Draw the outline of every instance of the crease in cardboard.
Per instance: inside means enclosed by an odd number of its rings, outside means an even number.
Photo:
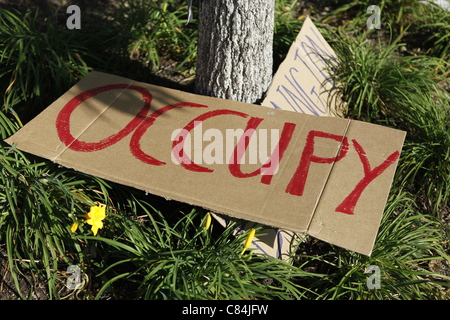
[[[328,183],[328,181],[333,171],[336,161],[332,161],[331,167],[325,180],[324,184],[318,197],[316,201],[309,221],[306,230],[309,234],[309,230],[312,222],[315,217],[317,208],[322,198],[322,196],[326,187]],[[343,136],[336,154],[336,158],[338,157],[342,149],[343,140],[347,137],[347,134],[352,120],[348,118],[346,126],[344,130]],[[321,221],[317,220],[317,222],[321,227],[321,231],[324,226],[324,225]],[[335,230],[329,229],[330,231],[334,231]],[[320,230],[319,233],[321,232]]]
[[[75,138],[69,145],[66,145],[60,153],[54,157],[50,158],[51,161],[56,162],[56,161],[61,159],[61,156],[68,150],[66,149],[70,149],[70,146],[90,128],[106,111],[110,109],[113,104],[121,97],[125,90],[127,90],[136,81],[130,81],[132,82],[128,83],[126,88],[122,89],[121,90],[120,94],[115,97],[115,98],[104,110],[100,112],[98,116],[93,119]],[[65,143],[62,143],[57,146],[59,146]]]
[[[283,162],[283,167],[281,167],[281,162],[280,160],[278,171],[282,172],[284,168],[288,166],[289,163],[291,163],[290,159],[291,159],[296,148],[298,146],[301,134],[297,134],[293,143],[294,148],[290,148],[289,147],[290,151],[288,154],[287,150],[285,151],[285,155],[284,156],[287,160]],[[271,196],[275,193],[276,189],[277,188],[272,188],[272,189],[269,196],[267,197],[261,212],[264,212],[266,208],[268,203],[270,202]],[[299,132],[303,132],[306,125],[307,121],[305,121],[302,126],[303,127],[299,128]],[[278,179],[279,176],[275,175],[275,180],[279,180]],[[304,231],[301,232],[307,232],[308,228],[308,225]],[[274,228],[274,225],[269,226]]]

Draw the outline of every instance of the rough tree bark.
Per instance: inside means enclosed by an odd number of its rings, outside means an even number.
[[[199,94],[252,103],[258,102],[268,88],[272,77],[274,16],[274,0],[199,0],[199,33],[198,56],[195,89]]]

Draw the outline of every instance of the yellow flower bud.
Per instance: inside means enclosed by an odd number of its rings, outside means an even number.
[[[210,212],[208,212],[206,216],[205,226],[204,228],[205,230],[209,229],[212,220]]]
[[[244,248],[240,254],[241,255],[249,248],[252,241],[255,235],[255,231],[256,232],[254,228],[252,228],[249,233],[244,244]]]
[[[71,225],[71,229],[70,229],[73,234],[77,229],[78,227],[78,223],[76,222],[75,222]]]

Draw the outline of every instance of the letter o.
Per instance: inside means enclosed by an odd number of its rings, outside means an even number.
[[[56,125],[57,133],[61,141],[69,148],[75,151],[90,152],[104,149],[118,142],[134,130],[144,120],[150,109],[150,105],[152,100],[152,95],[148,90],[142,87],[126,84],[113,84],[98,87],[84,91],[73,98],[64,106],[58,115],[56,121]],[[93,97],[101,93],[116,89],[125,89],[138,91],[142,95],[142,99],[145,103],[141,110],[137,114],[122,130],[103,139],[97,142],[88,142],[80,141],[70,133],[70,118],[73,111],[81,104],[88,99]]]

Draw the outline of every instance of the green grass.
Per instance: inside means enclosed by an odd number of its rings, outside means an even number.
[[[116,216],[118,225],[124,231],[119,240],[89,237],[90,240],[102,241],[114,248],[110,253],[117,261],[106,268],[101,274],[114,273],[97,294],[98,298],[118,280],[130,281],[138,285],[138,296],[145,299],[295,299],[301,298],[307,290],[295,283],[294,279],[305,277],[317,278],[321,275],[313,275],[278,260],[250,254],[239,255],[246,233],[237,237],[233,236],[236,222],[219,231],[219,236],[213,236],[214,227],[204,230],[204,211],[194,208],[188,213],[178,212],[172,224],[168,223],[171,219],[142,201],[136,201],[138,208],[145,215],[140,222]],[[115,270],[127,264],[126,272]],[[274,284],[270,285],[263,282],[269,278]]]
[[[450,105],[449,94],[441,84],[445,83],[450,84],[448,77],[449,63],[439,58],[425,55],[409,56],[399,56],[399,48],[404,45],[398,42],[401,36],[385,44],[367,38],[370,32],[351,37],[341,32],[336,34],[334,40],[330,41],[339,57],[339,63],[333,63],[330,69],[338,84],[332,91],[332,96],[341,96],[343,100],[340,108],[344,110],[345,115],[356,119],[389,126],[407,131],[408,135],[401,155],[402,160],[397,171],[399,184],[413,190],[417,195],[423,192],[433,205],[429,209],[434,215],[438,214],[440,204],[448,206],[450,185],[450,173],[448,163],[450,163]]]
[[[113,37],[117,38],[119,47],[126,47],[126,52],[130,55],[131,59],[143,62],[143,65],[155,71],[161,67],[161,57],[169,58],[177,63],[174,72],[178,71],[185,67],[183,71],[188,74],[194,66],[193,62],[196,58],[197,40],[196,42],[197,32],[195,18],[190,25],[186,26],[187,18],[187,2],[183,1],[159,1],[156,3],[153,1],[133,0],[129,1],[125,4],[121,3],[117,14],[113,15],[113,25],[125,31],[118,38],[116,33]]]
[[[316,293],[318,297],[309,297],[314,299],[337,300],[335,299],[366,300],[442,299],[448,289],[448,277],[437,275],[436,279],[431,278],[437,274],[429,269],[428,264],[431,260],[439,260],[448,259],[444,247],[447,240],[441,231],[443,226],[438,220],[430,216],[420,213],[411,195],[400,189],[394,189],[388,201],[381,223],[375,246],[370,257],[359,254],[337,247],[330,246],[328,253],[319,255],[296,255],[297,263],[303,263],[305,267],[318,264],[327,269],[326,275],[318,281],[301,283]],[[369,289],[366,284],[369,275],[366,271],[370,265],[379,267],[381,274],[380,289]]]
[[[326,1],[333,10],[316,23],[340,59],[329,66],[336,85],[331,94],[343,99],[344,116],[408,131],[406,140],[372,255],[368,257],[307,237],[299,237],[286,262],[248,252],[239,256],[246,234],[234,237],[235,223],[224,228],[215,224],[204,230],[205,210],[148,196],[141,192],[67,169],[0,142],[0,243],[7,252],[9,271],[21,299],[34,299],[35,283],[20,282],[26,272],[45,284],[50,299],[318,299],[346,300],[351,299],[448,299],[450,278],[429,267],[431,261],[449,261],[448,231],[440,220],[440,213],[449,209],[450,171],[450,111],[448,86],[448,12],[427,6],[427,15],[423,14],[424,6],[416,1],[382,1],[382,30],[366,30],[368,1],[333,1]],[[143,80],[170,68],[169,77],[179,73],[184,77],[195,73],[197,37],[196,10],[192,22],[186,26],[187,2],[174,0],[143,1],[133,0],[123,5],[103,24],[90,33],[69,30],[35,11],[0,11],[0,89],[3,106],[0,113],[0,134],[3,141],[92,69],[105,71]],[[276,65],[281,61],[301,27],[304,18],[298,10],[301,1],[276,0],[274,53]],[[107,216],[103,227],[95,238],[82,217],[96,201],[107,205]],[[65,286],[70,265],[79,266],[83,282],[83,286],[70,292]],[[365,273],[370,265],[379,266],[381,273],[381,288],[369,289],[366,284],[369,274]],[[74,234],[69,228],[75,220],[81,224]],[[311,7],[313,14],[324,9]],[[417,43],[411,38],[421,36]]]
[[[33,12],[29,11],[24,14],[15,11],[1,10],[0,15],[0,63],[2,67],[0,71],[0,82],[3,105],[3,111],[14,109],[16,112],[20,112],[22,118],[30,118],[30,109],[40,110],[50,103],[54,97],[63,93],[71,85],[87,74],[91,70],[80,56],[83,51],[85,55],[88,50],[74,33],[67,29],[55,28],[49,20],[40,21],[38,11]]]

